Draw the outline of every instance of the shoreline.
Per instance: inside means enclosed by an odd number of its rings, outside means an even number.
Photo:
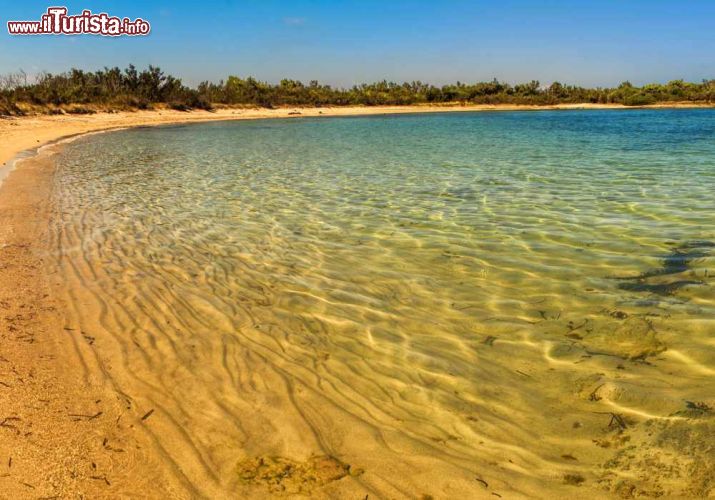
[[[11,117],[0,120],[0,183],[13,170],[10,162],[19,154],[59,141],[88,133],[135,127],[219,121],[281,118],[370,116],[404,114],[466,112],[533,111],[562,110],[621,110],[644,109],[713,109],[715,105],[691,103],[671,103],[642,106],[626,106],[618,104],[599,104],[583,103],[540,106],[534,105],[452,105],[430,106],[420,105],[367,107],[363,106],[328,107],[289,107],[272,109],[258,108],[223,108],[212,111],[195,110],[186,112],[167,109],[146,111],[102,112],[86,115],[31,115],[19,117]]]
[[[191,491],[188,487],[158,472],[156,458],[148,454],[149,442],[137,418],[123,408],[124,404],[109,387],[90,372],[79,352],[86,347],[79,342],[85,334],[67,326],[66,316],[52,264],[55,249],[52,234],[57,208],[52,197],[56,164],[53,156],[63,147],[61,142],[40,149],[39,153],[23,160],[21,175],[9,175],[0,188],[0,405],[3,409],[2,422],[3,442],[0,448],[3,465],[0,469],[0,489],[11,498],[77,496],[106,497],[108,493],[136,492],[155,484],[168,491]],[[138,463],[152,469],[140,474],[129,473]]]
[[[4,411],[1,431],[6,434],[0,449],[0,488],[10,497],[102,497],[129,495],[157,498],[163,493],[178,498],[201,496],[188,477],[203,477],[201,488],[218,497],[222,488],[197,464],[184,471],[157,443],[153,434],[163,419],[147,419],[155,407],[122,398],[99,364],[91,341],[93,330],[74,322],[64,300],[64,283],[57,280],[57,271],[53,266],[53,252],[58,251],[53,233],[61,209],[53,198],[56,162],[53,156],[62,150],[63,144],[83,135],[133,127],[239,119],[282,118],[301,116],[348,116],[424,112],[424,108],[312,109],[295,116],[296,109],[266,110],[224,110],[217,113],[168,111],[67,116],[42,116],[0,121],[0,160],[10,169],[12,159],[22,160],[0,183],[0,404]],[[357,495],[362,487],[351,479],[348,485],[341,485]],[[266,493],[251,487],[251,495],[262,496]],[[460,108],[454,111],[472,111]]]
[[[25,150],[29,156],[0,185],[0,401],[5,411],[0,417],[6,438],[0,452],[0,488],[9,496],[75,496],[104,497],[122,495],[147,495],[147,491],[171,493],[178,498],[199,496],[184,473],[199,474],[195,469],[184,471],[173,463],[152,440],[151,431],[161,432],[161,407],[151,419],[155,406],[125,405],[94,363],[94,348],[85,333],[94,331],[67,320],[72,316],[62,308],[61,296],[64,283],[59,282],[48,263],[57,249],[52,237],[54,215],[60,208],[52,201],[56,162],[52,156],[63,148],[63,144],[83,135],[133,127],[244,119],[347,116],[434,112],[493,111],[514,111],[506,108],[406,108],[386,107],[382,108],[338,108],[330,115],[327,108],[265,110],[224,110],[220,113],[162,111],[71,116],[28,117],[15,120],[17,125],[0,121],[0,158],[7,163]],[[214,497],[222,492],[208,475],[203,488],[214,488]],[[514,490],[499,489],[510,494],[523,493],[528,485],[514,485]],[[356,479],[346,479],[356,496],[361,491]],[[597,498],[606,494],[590,487],[587,493]],[[499,484],[505,478],[495,477],[489,484]],[[620,107],[592,109],[634,109]],[[305,114],[292,115],[299,109]],[[5,135],[7,128],[15,135]],[[532,496],[543,492],[534,490]]]

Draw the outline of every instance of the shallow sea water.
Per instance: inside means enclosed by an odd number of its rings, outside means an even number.
[[[54,265],[62,282],[68,323],[92,337],[91,359],[84,359],[89,382],[110,384],[137,408],[154,408],[155,445],[170,468],[194,486],[193,496],[295,495],[355,498],[466,498],[496,495],[549,497],[667,495],[704,496],[715,491],[715,117],[713,109],[467,113],[230,122],[135,129],[91,136],[67,145],[57,161]]]

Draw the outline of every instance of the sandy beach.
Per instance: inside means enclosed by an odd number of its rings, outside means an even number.
[[[156,421],[157,408],[133,403],[108,382],[112,379],[99,371],[112,367],[92,362],[92,335],[69,325],[59,295],[64,285],[48,272],[46,261],[54,243],[50,234],[50,222],[57,207],[51,205],[55,169],[52,157],[62,145],[50,145],[35,157],[21,162],[0,184],[0,425],[3,438],[0,448],[0,495],[9,498],[60,498],[161,497],[187,498],[205,494],[221,495],[221,489],[212,490],[210,472],[174,469],[154,437],[162,428],[149,429]],[[18,154],[67,137],[113,129],[207,121],[412,113],[552,109],[632,109],[617,105],[580,105],[542,107],[520,106],[480,106],[446,107],[436,106],[251,109],[221,109],[214,112],[149,111],[13,118],[0,121],[0,163],[7,168]],[[347,482],[339,491],[329,484],[335,477],[349,479],[360,474],[332,457],[320,457],[294,466],[319,483],[327,483],[320,493],[325,496],[364,492],[358,481]],[[207,481],[199,493],[190,479],[207,475]],[[506,469],[499,481],[508,482],[509,473]],[[570,492],[567,486],[554,497]],[[528,484],[520,492],[529,491]]]
[[[616,104],[584,104],[564,104],[549,106],[504,105],[427,106],[423,105],[409,106],[386,106],[364,107],[353,106],[314,108],[290,107],[274,109],[255,108],[247,109],[218,109],[212,112],[202,111],[181,112],[167,109],[163,110],[108,113],[98,113],[90,115],[39,115],[0,120],[0,163],[5,164],[20,152],[64,137],[96,131],[118,128],[207,121],[273,118],[287,118],[333,116],[351,116],[412,113],[493,111],[579,109],[639,109]],[[645,106],[649,108],[696,108],[709,106],[690,103],[671,103],[661,105]]]
[[[715,498],[715,75],[712,68],[714,2],[571,2],[467,2],[454,10],[434,2],[209,2],[199,6],[177,2],[110,2],[107,6],[12,3],[4,11],[0,84],[0,500],[107,499],[394,500]]]

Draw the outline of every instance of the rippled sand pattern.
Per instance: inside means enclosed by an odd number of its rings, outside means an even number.
[[[673,111],[500,113],[244,122],[123,131],[86,138],[65,148],[56,182],[56,268],[68,307],[67,323],[89,383],[109,385],[145,418],[156,451],[186,489],[176,495],[224,497],[294,495],[357,498],[581,497],[659,495],[706,496],[715,489],[715,111]]]

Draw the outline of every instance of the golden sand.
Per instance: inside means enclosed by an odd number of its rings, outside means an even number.
[[[44,263],[53,243],[48,223],[55,207],[50,206],[54,171],[52,156],[59,146],[51,146],[10,174],[0,188],[0,434],[0,496],[10,498],[69,497],[104,498],[117,497],[184,498],[225,495],[225,485],[214,476],[226,475],[226,471],[214,471],[205,463],[182,462],[181,457],[170,457],[155,436],[177,434],[177,444],[185,431],[180,422],[170,422],[159,408],[147,403],[135,404],[106,382],[113,379],[101,370],[111,370],[111,363],[92,362],[92,333],[66,326],[68,315]],[[276,109],[272,110],[236,109],[185,113],[173,111],[102,114],[83,116],[41,116],[0,121],[0,162],[7,163],[17,153],[63,137],[107,129],[194,121],[424,112],[535,109],[515,106],[418,107]],[[289,493],[297,496],[354,498],[379,497],[385,492],[397,495],[391,484],[381,484],[379,491],[369,490],[361,480],[363,469],[388,465],[365,448],[366,463],[348,464],[331,455],[316,455],[300,460],[276,456],[257,456],[239,463],[232,486],[237,495],[270,496]],[[521,464],[543,465],[523,449],[500,447],[484,451],[484,458],[466,473],[453,466],[436,470],[415,460],[394,469],[394,476],[404,479],[414,470],[421,475],[401,496],[417,498],[428,493],[419,487],[451,476],[453,497],[484,487],[484,498],[525,496],[568,498],[584,480],[578,458],[567,453],[561,457],[567,465],[552,472],[557,484],[544,489],[537,482],[515,485],[511,476],[529,476]],[[359,421],[345,421],[346,415],[326,407],[324,430],[353,429],[354,434],[342,437],[355,448],[371,441],[373,429]],[[663,351],[660,344],[646,332],[634,343],[628,333],[643,326],[636,323],[623,332],[618,354],[626,359]],[[582,401],[609,401],[613,388],[601,380],[601,374],[595,373],[575,381]],[[590,418],[616,430],[605,435],[593,453],[604,453],[620,435],[618,419],[607,422],[610,416],[593,414]],[[601,352],[615,347],[596,337],[587,339],[589,348]],[[305,427],[304,434],[286,446],[300,448],[303,441],[320,440]],[[591,499],[607,493],[591,487],[577,490]],[[279,426],[282,419],[291,419],[298,429],[299,415],[270,415]],[[316,415],[321,413],[319,396],[303,395],[304,401],[314,403]],[[677,419],[664,423],[671,434],[679,433]],[[489,482],[471,471],[482,467],[489,472]],[[281,384],[279,377],[271,380],[268,373],[257,373],[256,378]],[[509,346],[498,339],[495,351]],[[603,106],[577,105],[562,108],[590,108]],[[267,435],[271,430],[255,428],[256,432]],[[196,450],[186,450],[186,455],[197,455]],[[451,436],[439,436],[434,439],[449,440]],[[495,338],[483,340],[493,346]],[[182,453],[178,443],[173,452]],[[569,420],[558,425],[575,425]],[[627,454],[617,459],[628,462]],[[637,458],[647,463],[648,455]],[[244,422],[248,430],[255,424]],[[548,351],[544,356],[559,356]]]

